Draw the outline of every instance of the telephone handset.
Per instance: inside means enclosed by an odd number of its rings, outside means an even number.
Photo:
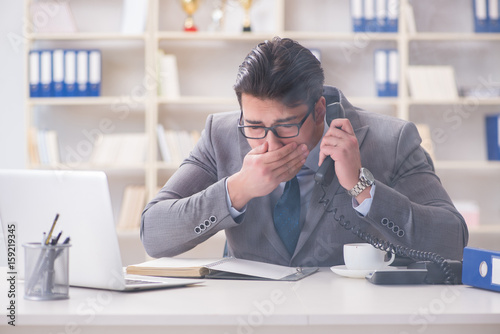
[[[344,215],[337,216],[338,208],[328,209],[331,200],[326,198],[327,194],[325,188],[330,185],[334,177],[335,171],[335,164],[332,158],[328,155],[319,168],[314,177],[316,183],[322,187],[323,195],[318,202],[324,205],[328,212],[333,212],[335,220],[345,229],[351,232],[366,242],[371,244],[375,248],[406,258],[417,261],[408,265],[407,269],[386,271],[376,271],[368,277],[369,281],[375,284],[415,284],[419,283],[436,284],[461,284],[462,261],[448,260],[435,253],[421,251],[408,248],[400,245],[396,245],[373,236],[363,230],[358,226],[345,219]],[[335,102],[341,109],[343,115],[343,109],[339,102]]]

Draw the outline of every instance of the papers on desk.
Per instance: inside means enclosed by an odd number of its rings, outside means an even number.
[[[295,281],[305,277],[317,271],[319,268],[296,268],[247,260],[230,257],[217,260],[211,259],[190,259],[168,258],[165,257],[135,265],[131,265],[127,267],[127,273],[131,274],[151,276],[211,278],[240,279],[253,279],[272,280]]]

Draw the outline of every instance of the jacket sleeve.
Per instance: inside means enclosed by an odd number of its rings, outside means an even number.
[[[365,219],[382,234],[382,239],[413,249],[436,253],[448,259],[462,259],[463,248],[467,245],[468,233],[464,219],[455,208],[434,171],[433,165],[429,156],[420,145],[421,141],[414,123],[406,123],[401,129],[395,149],[395,157],[392,168],[375,177],[376,189],[371,208]],[[379,176],[384,182],[376,182]]]
[[[140,234],[142,242],[147,253],[153,257],[174,256],[187,251],[223,229],[236,225],[229,212],[226,201],[225,177],[219,179],[216,163],[216,153],[212,144],[212,126],[213,116],[208,117],[205,129],[195,148],[157,195],[147,205],[142,213]]]

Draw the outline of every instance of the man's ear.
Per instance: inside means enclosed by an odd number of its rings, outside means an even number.
[[[319,100],[316,103],[314,107],[314,113],[315,119],[314,117],[315,122],[317,125],[321,124],[324,120],[324,119],[326,112],[326,100],[324,96],[321,96]]]

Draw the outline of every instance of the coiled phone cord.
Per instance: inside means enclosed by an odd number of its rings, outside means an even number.
[[[454,284],[456,281],[456,276],[446,259],[437,253],[423,251],[411,249],[407,247],[399,245],[395,245],[387,241],[377,238],[366,232],[356,225],[351,225],[350,221],[345,219],[344,215],[337,216],[338,209],[329,210],[328,207],[331,202],[330,199],[325,199],[326,195],[326,191],[322,185],[323,194],[319,201],[319,203],[324,205],[326,212],[333,212],[335,220],[345,229],[352,232],[356,236],[380,250],[392,253],[396,255],[406,257],[418,261],[430,261],[436,264],[444,275],[444,284]]]

